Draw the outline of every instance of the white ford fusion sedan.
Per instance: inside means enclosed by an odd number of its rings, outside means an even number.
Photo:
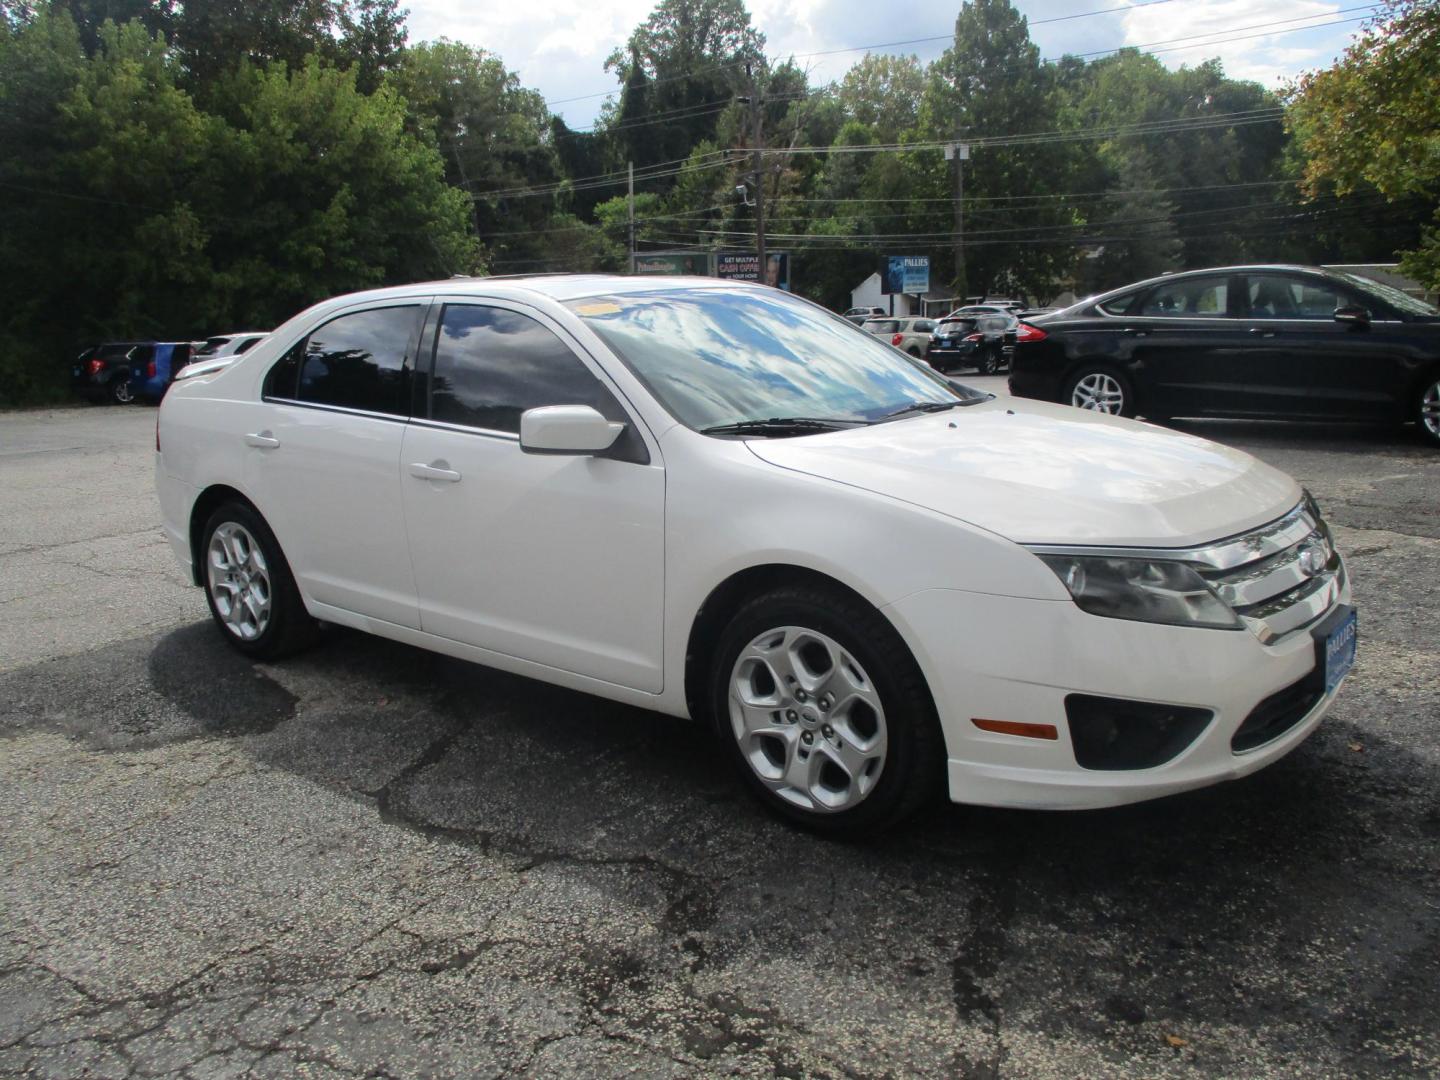
[[[895,821],[944,784],[954,801],[1012,807],[1095,808],[1147,799],[1249,774],[1293,750],[1318,724],[1355,656],[1356,625],[1343,563],[1315,504],[1291,478],[1237,451],[1163,429],[1068,407],[996,397],[955,386],[838,317],[776,289],[707,279],[557,276],[451,280],[338,297],[301,313],[232,364],[175,383],[162,403],[157,426],[157,482],[167,533],[230,644],[254,658],[274,659],[307,643],[320,622],[334,623],[665,713],[706,719],[750,786],[774,810],[816,830],[871,830]]]

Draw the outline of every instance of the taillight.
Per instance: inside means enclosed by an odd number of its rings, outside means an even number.
[[[897,332],[892,336],[891,343],[894,346],[901,346],[903,339],[903,334]]]
[[[107,365],[106,361],[102,359],[94,358],[88,361],[87,368],[87,373],[92,376],[97,374],[105,369]]]
[[[1045,340],[1048,335],[1040,328],[1022,322],[1017,325],[1016,338],[1017,342],[1031,342]]]
[[[157,361],[153,359],[147,363],[146,373],[146,377],[151,379],[155,378],[157,371]]]
[[[983,340],[983,335],[979,333],[974,333],[967,336],[964,340],[971,342],[979,342]]]

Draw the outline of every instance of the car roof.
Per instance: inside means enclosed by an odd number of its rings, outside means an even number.
[[[449,295],[510,296],[517,298],[537,295],[564,302],[600,295],[641,295],[678,289],[740,289],[769,291],[771,287],[757,283],[700,276],[654,275],[582,274],[576,273],[470,277],[458,277],[365,291],[332,298],[329,302],[342,301],[347,304],[387,298],[441,294]]]
[[[1337,280],[1339,275],[1320,266],[1295,263],[1266,263],[1262,264],[1246,264],[1201,268],[1173,272],[1125,284],[1078,300],[1074,303],[1053,313],[1059,314],[1089,307],[1132,292],[1150,288],[1163,283],[1195,277],[1260,272],[1289,272],[1306,273]]]

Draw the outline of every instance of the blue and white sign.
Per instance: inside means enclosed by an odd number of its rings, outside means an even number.
[[[918,295],[930,291],[930,260],[928,256],[891,256],[887,258],[882,293],[887,294],[907,294]]]

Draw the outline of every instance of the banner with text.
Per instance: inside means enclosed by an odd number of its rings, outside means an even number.
[[[720,253],[715,256],[715,277],[747,281],[760,281],[789,292],[790,286],[789,252],[768,252],[766,258],[765,275],[761,277],[757,256],[752,253]]]
[[[918,295],[928,292],[930,288],[930,260],[928,256],[892,256],[886,258],[882,275],[883,283],[882,294],[905,294]]]

